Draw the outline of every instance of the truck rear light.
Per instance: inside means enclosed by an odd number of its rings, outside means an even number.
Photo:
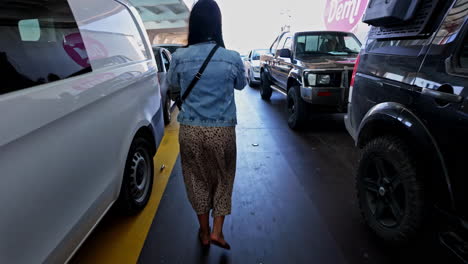
[[[356,59],[352,74],[351,76],[350,87],[354,86],[355,78],[357,71],[358,65],[360,61],[360,54],[359,54]]]

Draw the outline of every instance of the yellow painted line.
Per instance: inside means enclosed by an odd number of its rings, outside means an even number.
[[[178,123],[174,121],[166,128],[164,137],[155,156],[154,161],[155,173],[152,194],[148,204],[142,212],[136,216],[128,217],[113,215],[107,215],[83,245],[71,261],[71,263],[97,263],[101,264],[132,263],[137,263],[141,251],[154,218],[169,178],[173,169],[179,153],[178,136],[179,127]],[[164,163],[166,168],[162,171],[159,170]],[[176,116],[177,112],[172,115]]]

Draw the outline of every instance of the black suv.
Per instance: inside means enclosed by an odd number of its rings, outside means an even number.
[[[418,3],[405,18],[397,18],[388,7],[379,18],[376,6],[369,6],[365,16],[371,16],[367,22],[373,24],[366,43],[362,49],[352,76],[348,112],[345,118],[346,127],[362,152],[358,168],[356,185],[361,212],[366,222],[377,235],[388,241],[396,243],[407,242],[416,237],[432,216],[442,216],[442,227],[437,230],[442,242],[460,257],[468,261],[468,194],[468,173],[464,163],[468,161],[468,76],[468,0],[436,1],[432,0],[406,1],[384,1],[398,7],[397,2]]]

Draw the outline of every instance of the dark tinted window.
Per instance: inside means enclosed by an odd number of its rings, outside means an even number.
[[[94,69],[100,68],[113,65],[117,65],[145,60],[150,58],[150,54],[147,50],[139,29],[129,11],[119,3],[115,2],[115,7],[108,15],[101,19],[90,22],[81,26],[83,37],[89,49],[89,54],[91,58],[91,63]],[[109,5],[113,3],[111,1]],[[117,28],[115,25],[119,25]]]
[[[21,2],[11,1],[3,1],[0,5],[0,69],[2,73],[2,84],[0,88],[0,94],[6,93],[79,75],[91,71],[87,52],[74,18],[66,0],[56,1],[30,1]]]
[[[404,56],[418,56],[423,46],[429,44],[429,39],[421,39],[391,40],[387,40],[369,39],[366,49],[367,52],[376,53],[397,55]]]

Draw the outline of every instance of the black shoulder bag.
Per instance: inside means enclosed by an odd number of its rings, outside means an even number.
[[[218,49],[219,45],[216,44],[209,54],[208,56],[195,76],[191,82],[182,96],[177,99],[176,100],[176,104],[179,109],[181,109],[183,103],[199,80],[200,80],[207,66]]]

